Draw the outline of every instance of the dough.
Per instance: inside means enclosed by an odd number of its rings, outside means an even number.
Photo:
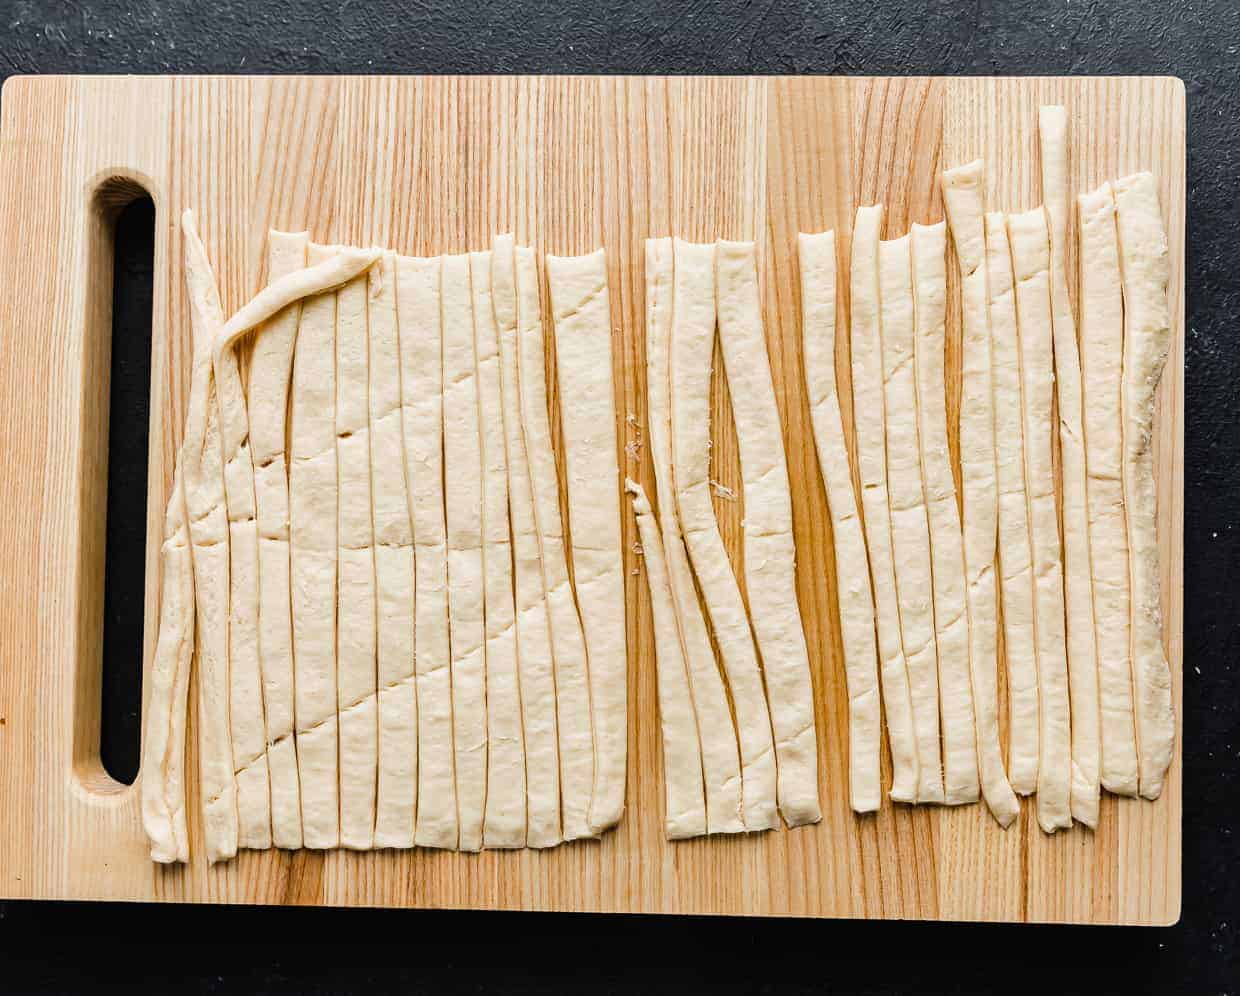
[[[917,803],[941,803],[945,801],[940,752],[938,665],[934,612],[931,548],[921,469],[914,370],[914,324],[910,244],[908,235],[878,244],[879,296],[878,346],[880,350],[886,430],[886,461],[892,544],[901,633],[907,665],[919,764]]]
[[[665,794],[665,831],[668,839],[682,839],[707,834],[707,826],[700,746],[696,720],[659,530],[653,511],[640,484],[626,478],[626,490],[631,494],[641,543],[643,563],[650,591],[656,655],[656,668]]]
[[[1014,281],[1024,407],[1026,487],[1032,545],[1035,601],[1034,622],[1038,677],[1039,746],[1037,815],[1039,824],[1045,832],[1071,826],[1070,801],[1071,751],[1066,649],[1064,592],[1052,454],[1053,363],[1049,239],[1045,210],[1038,208],[1007,218]]]
[[[289,513],[290,577],[295,688],[296,745],[301,794],[303,845],[312,849],[334,848],[340,843],[338,773],[337,672],[336,664],[337,524],[336,372],[335,353],[337,294],[323,293],[303,300],[293,362],[290,413]],[[333,249],[311,244],[307,257],[312,267],[330,259]]]
[[[879,233],[883,208],[878,205],[858,208],[854,227],[851,263],[851,322],[850,338],[854,416],[856,430],[862,506],[876,610],[879,660],[893,771],[891,799],[902,802],[919,801],[919,762],[908,670],[902,642],[888,494],[881,341],[879,322]]]
[[[221,435],[212,360],[212,339],[224,322],[215,278],[195,227],[192,213],[187,210],[181,219],[185,245],[185,268],[194,345],[194,362],[182,455],[186,516],[189,526],[197,616],[198,704],[200,783],[207,857],[211,863],[233,857],[238,847],[239,821],[229,720],[229,530],[227,521]]]
[[[1094,616],[1097,628],[1098,670],[1096,690],[1100,707],[1093,728],[1100,737],[1100,782],[1108,791],[1132,797],[1138,793],[1138,769],[1130,652],[1130,604],[1128,539],[1123,484],[1123,428],[1121,383],[1124,341],[1124,315],[1115,206],[1110,187],[1105,184],[1096,191],[1078,197],[1081,330],[1081,352],[1084,392],[1084,428],[1088,469],[1088,504],[1093,576]]]
[[[530,475],[522,426],[518,355],[519,349],[515,250],[512,235],[501,235],[494,241],[492,253],[491,296],[499,340],[501,411],[494,416],[502,425],[507,471],[508,514],[511,522],[517,617],[516,622],[519,699],[517,728],[524,736],[524,772],[517,784],[521,789],[514,812],[519,812],[520,820],[513,820],[511,834],[486,838],[487,846],[549,846],[561,841],[559,759],[552,646]],[[492,619],[488,608],[488,627]]]
[[[1160,796],[1174,747],[1175,729],[1170,670],[1163,648],[1157,529],[1157,511],[1152,444],[1155,395],[1172,341],[1167,289],[1170,276],[1168,245],[1154,177],[1148,173],[1138,173],[1113,183],[1123,278],[1124,322],[1123,395],[1124,488],[1130,556],[1132,669],[1137,729],[1140,795],[1151,800]]]
[[[499,339],[492,293],[492,253],[476,252],[470,254],[483,472],[483,540],[486,652],[486,710],[489,750],[483,835],[488,846],[515,847],[524,844],[526,836],[526,762],[521,709],[523,688],[519,687],[512,551],[509,523],[508,472],[499,350]]]
[[[442,273],[445,495],[447,533],[451,670],[450,712],[452,717],[460,848],[472,850],[481,846],[486,788],[487,748],[485,632],[484,627],[484,568],[482,542],[482,511],[483,495],[480,417],[470,265],[469,255],[445,256]],[[448,835],[447,828],[436,846],[458,847],[457,835]],[[420,818],[418,844],[435,845],[421,838]]]
[[[375,847],[412,847],[414,838],[417,747],[414,659],[414,575],[413,542],[404,456],[396,262],[395,253],[385,252],[379,265],[369,270],[369,409],[370,465],[375,581],[377,682],[377,779],[373,841]]]
[[[142,736],[141,793],[143,826],[151,844],[151,860],[162,863],[187,862],[189,857],[185,799],[185,754],[188,687],[194,636],[193,580],[179,455],[165,516],[161,552],[160,619],[155,655],[147,679],[149,692]]]
[[[1073,818],[1093,828],[1097,825],[1099,802],[1099,752],[1098,653],[1091,574],[1091,550],[1087,496],[1085,437],[1082,422],[1082,379],[1076,332],[1067,284],[1066,244],[1069,212],[1066,113],[1062,106],[1043,106],[1039,112],[1042,188],[1050,235],[1052,311],[1055,379],[1058,396],[1066,632],[1071,721],[1071,807]]]
[[[589,827],[595,834],[619,822],[624,806],[627,740],[627,658],[625,624],[625,582],[619,520],[620,491],[611,344],[612,331],[604,250],[577,257],[547,256],[548,281],[554,322],[558,381],[563,430],[574,581],[589,658],[591,705],[595,750],[594,786],[589,813]]]
[[[835,237],[831,231],[819,234],[798,234],[798,248],[800,265],[804,369],[816,449],[828,499],[834,545],[837,599],[844,653],[849,715],[849,793],[852,810],[861,813],[878,811],[881,804],[880,747],[880,716],[874,610],[868,560],[845,443],[835,373],[836,294]]]
[[[755,831],[776,827],[776,774],[770,718],[746,610],[714,515],[709,489],[710,376],[715,335],[716,304],[714,267],[716,247],[674,240],[673,312],[670,353],[672,468],[678,508],[686,545],[712,624],[729,683],[735,713],[742,770],[743,818],[746,830]]]
[[[761,658],[775,742],[778,806],[789,827],[821,820],[817,779],[817,742],[808,654],[797,596],[791,500],[782,435],[763,329],[754,244],[722,241],[716,247],[716,282],[719,333],[736,425],[745,496],[744,559],[751,620]]]
[[[928,226],[913,224],[910,231],[915,335],[914,350],[920,457],[932,556],[935,636],[938,650],[945,794],[949,806],[978,801],[979,789],[977,742],[969,661],[969,638],[962,533],[947,439],[946,390],[944,373],[946,285],[946,225],[941,222]]]
[[[1005,772],[999,743],[997,683],[997,606],[995,572],[998,506],[990,321],[984,221],[984,168],[981,159],[943,172],[941,189],[961,279],[963,337],[962,396],[959,426],[963,508],[962,522],[967,590],[966,604],[970,636],[970,659],[982,793],[994,818],[1006,828],[1020,811]]]
[[[1009,763],[1013,788],[1022,795],[1033,794],[1037,781],[1039,744],[1038,715],[1038,675],[1032,543],[1026,485],[1025,454],[1025,421],[1012,260],[1004,214],[996,212],[985,215],[986,259],[988,274],[996,460],[998,492],[998,558],[1008,679],[1009,717]]]
[[[560,511],[557,471],[551,440],[538,276],[533,250],[523,247],[515,248],[515,275],[517,298],[517,355],[522,429],[530,475],[534,513],[553,652],[560,774],[563,837],[566,841],[593,836],[589,818],[595,763],[590,701],[590,679],[584,634],[568,573]]]
[[[399,256],[397,260],[398,335],[400,354],[402,421],[405,467],[415,548],[415,601],[414,644],[417,760],[415,843],[422,846],[455,847],[458,840],[452,729],[451,657],[449,639],[448,581],[444,491],[444,443],[442,355],[445,312],[441,308],[442,259]],[[454,277],[459,285],[461,265],[454,262]],[[458,286],[454,291],[454,308],[462,301]]]
[[[736,736],[724,687],[694,584],[677,511],[672,475],[670,408],[669,353],[672,317],[673,249],[671,238],[646,239],[646,329],[648,434],[657,490],[658,518],[681,655],[688,671],[690,695],[700,749],[708,833],[736,833],[745,830],[741,810],[742,785]]]
[[[275,314],[256,336],[251,360],[247,401],[249,416],[250,448],[254,468],[255,508],[258,531],[258,643],[266,722],[266,743],[270,780],[272,841],[279,848],[302,847],[301,804],[294,734],[294,670],[292,646],[289,558],[289,492],[285,451],[286,421],[290,377],[301,304],[295,302]],[[271,231],[268,238],[268,280],[273,283],[306,266],[307,234]]]

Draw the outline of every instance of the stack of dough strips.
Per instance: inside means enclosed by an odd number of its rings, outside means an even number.
[[[154,861],[187,861],[186,716],[191,661],[196,669],[199,756],[205,851],[210,862],[231,858],[240,848],[541,848],[598,835],[620,821],[626,769],[626,645],[619,478],[606,261],[602,250],[583,257],[546,257],[566,466],[568,530],[560,517],[560,483],[552,447],[538,270],[534,252],[501,235],[488,251],[424,259],[384,251],[309,244],[306,234],[270,233],[267,287],[226,322],[206,250],[187,211],[182,225],[194,355],[188,415],[165,519],[159,632],[144,732],[142,811]],[[244,335],[254,338],[248,386],[241,377],[236,346]]]

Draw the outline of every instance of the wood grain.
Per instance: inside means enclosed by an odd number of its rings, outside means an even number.
[[[1050,839],[1037,830],[1028,800],[1017,824],[1002,832],[979,805],[954,810],[888,805],[863,818],[847,809],[846,707],[829,516],[814,453],[801,355],[795,234],[836,228],[840,265],[848,260],[852,218],[858,204],[886,202],[886,238],[943,216],[936,175],[945,166],[986,157],[990,209],[1014,210],[1038,203],[1036,106],[1053,101],[1068,106],[1073,190],[1143,168],[1156,172],[1170,235],[1174,345],[1159,395],[1156,447],[1165,638],[1180,715],[1182,654],[1184,89],[1176,79],[568,78],[515,77],[10,78],[0,105],[0,387],[7,447],[0,540],[0,895],[33,897],[1163,924],[1180,916],[1180,743],[1163,796],[1156,804],[1105,797],[1097,834],[1079,827]],[[190,784],[192,864],[182,868],[152,865],[140,826],[138,789],[110,781],[98,759],[110,304],[109,217],[139,184],[157,203],[144,661],[149,666],[155,643],[158,535],[184,419],[191,351],[176,219],[193,207],[231,311],[264,284],[267,228],[308,229],[316,240],[384,244],[415,255],[483,248],[502,230],[546,253],[609,252],[620,466],[654,492],[646,445],[642,241],[652,235],[757,241],[766,331],[791,478],[799,598],[812,659],[824,820],[814,828],[672,844],[664,840],[651,617],[630,517],[624,517],[630,662],[628,808],[616,832],[544,852],[248,853],[211,870],[203,860],[195,776]],[[716,365],[711,477],[741,490],[725,384]],[[952,453],[958,458],[960,324],[953,267],[949,267],[948,406]],[[836,342],[846,444],[855,443],[846,335]],[[715,499],[738,575],[743,502]],[[837,318],[846,329],[849,293],[841,280]]]

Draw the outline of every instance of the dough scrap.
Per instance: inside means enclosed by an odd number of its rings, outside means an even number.
[[[720,241],[716,248],[716,285],[719,334],[735,419],[745,495],[744,557],[751,621],[761,658],[775,742],[778,807],[790,828],[821,820],[817,772],[817,741],[808,651],[797,597],[790,485],[762,320],[754,243]]]
[[[674,286],[669,378],[671,408],[672,470],[679,514],[688,553],[705,601],[729,683],[736,719],[742,771],[742,812],[746,830],[755,831],[776,827],[776,774],[770,718],[746,610],[720,534],[709,491],[710,378],[716,326],[715,244],[697,245],[676,239],[673,244]]]
[[[798,235],[801,288],[804,368],[816,449],[827,495],[833,534],[838,606],[844,650],[849,714],[849,793],[852,810],[861,813],[877,811],[881,805],[880,747],[880,706],[874,608],[867,553],[844,438],[835,371],[836,299],[835,236],[830,232]]]
[[[745,831],[741,810],[742,784],[736,736],[728,702],[693,579],[676,506],[672,472],[669,358],[673,302],[673,247],[671,238],[646,239],[646,327],[648,435],[655,476],[659,524],[681,653],[689,675],[689,686],[699,742],[705,796],[707,833],[735,833]]]
[[[612,360],[612,333],[605,252],[601,249],[586,256],[546,258],[554,325],[558,380],[564,439],[571,544],[576,592],[589,659],[591,706],[595,753],[594,783],[589,814],[589,827],[595,834],[619,822],[624,806],[627,746],[627,659],[625,621],[625,580],[620,534],[620,488]]]
[[[960,440],[963,511],[962,517],[970,640],[970,666],[977,732],[979,767],[983,795],[994,818],[1005,828],[1017,817],[1020,808],[1005,772],[999,740],[997,682],[997,607],[995,569],[999,499],[996,478],[996,448],[987,267],[984,221],[984,165],[981,159],[944,171],[941,178],[944,204],[961,278],[963,344]]]
[[[945,800],[948,805],[976,802],[979,795],[978,751],[969,661],[969,636],[962,532],[947,439],[945,363],[946,268],[946,225],[941,222],[927,226],[913,224],[910,231],[915,335],[914,354],[920,457],[932,556],[935,636],[938,649]]]
[[[882,205],[858,208],[854,226],[850,267],[851,319],[850,336],[854,417],[856,431],[863,517],[875,603],[880,673],[894,777],[889,795],[893,800],[912,803],[919,800],[919,746],[915,735],[909,671],[902,640],[888,492],[879,302],[879,233],[883,211]]]

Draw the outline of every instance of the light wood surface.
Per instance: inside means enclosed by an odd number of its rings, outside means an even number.
[[[854,207],[879,200],[888,204],[885,238],[943,216],[936,176],[943,167],[985,156],[991,209],[1019,209],[1038,204],[1036,113],[1041,102],[1068,106],[1072,191],[1142,168],[1155,172],[1170,233],[1174,343],[1159,395],[1156,442],[1163,605],[1177,716],[1182,716],[1184,88],[1176,79],[574,78],[10,78],[0,105],[0,408],[5,440],[0,555],[0,896],[1163,924],[1179,918],[1181,878],[1181,738],[1162,798],[1153,804],[1104,796],[1099,828],[1043,836],[1025,799],[1019,822],[1002,832],[980,805],[955,809],[885,805],[877,815],[857,818],[847,807],[846,708],[829,518],[814,452],[800,356],[796,232],[837,229],[839,261],[846,271]],[[204,862],[196,775],[191,780],[191,865],[152,865],[140,824],[138,787],[113,783],[98,760],[110,304],[109,217],[139,184],[157,204],[144,662],[149,666],[155,643],[159,530],[189,390],[190,334],[175,221],[186,206],[195,209],[230,313],[262,286],[267,228],[309,229],[314,238],[423,254],[485,247],[503,230],[544,254],[608,249],[620,446],[640,440],[645,422],[642,239],[654,235],[757,240],[768,341],[791,476],[799,595],[813,664],[824,820],[814,827],[724,839],[665,842],[651,619],[632,518],[625,514],[630,708],[627,813],[616,832],[543,852],[248,852],[212,870]],[[717,356],[712,477],[740,492],[735,436]],[[948,410],[956,459],[961,324],[954,266],[949,265]],[[715,499],[726,543],[739,558],[743,501]],[[847,336],[839,335],[837,364],[849,447],[853,445]],[[620,453],[623,472],[655,489],[649,454]],[[840,280],[840,328],[848,315],[847,280]]]

